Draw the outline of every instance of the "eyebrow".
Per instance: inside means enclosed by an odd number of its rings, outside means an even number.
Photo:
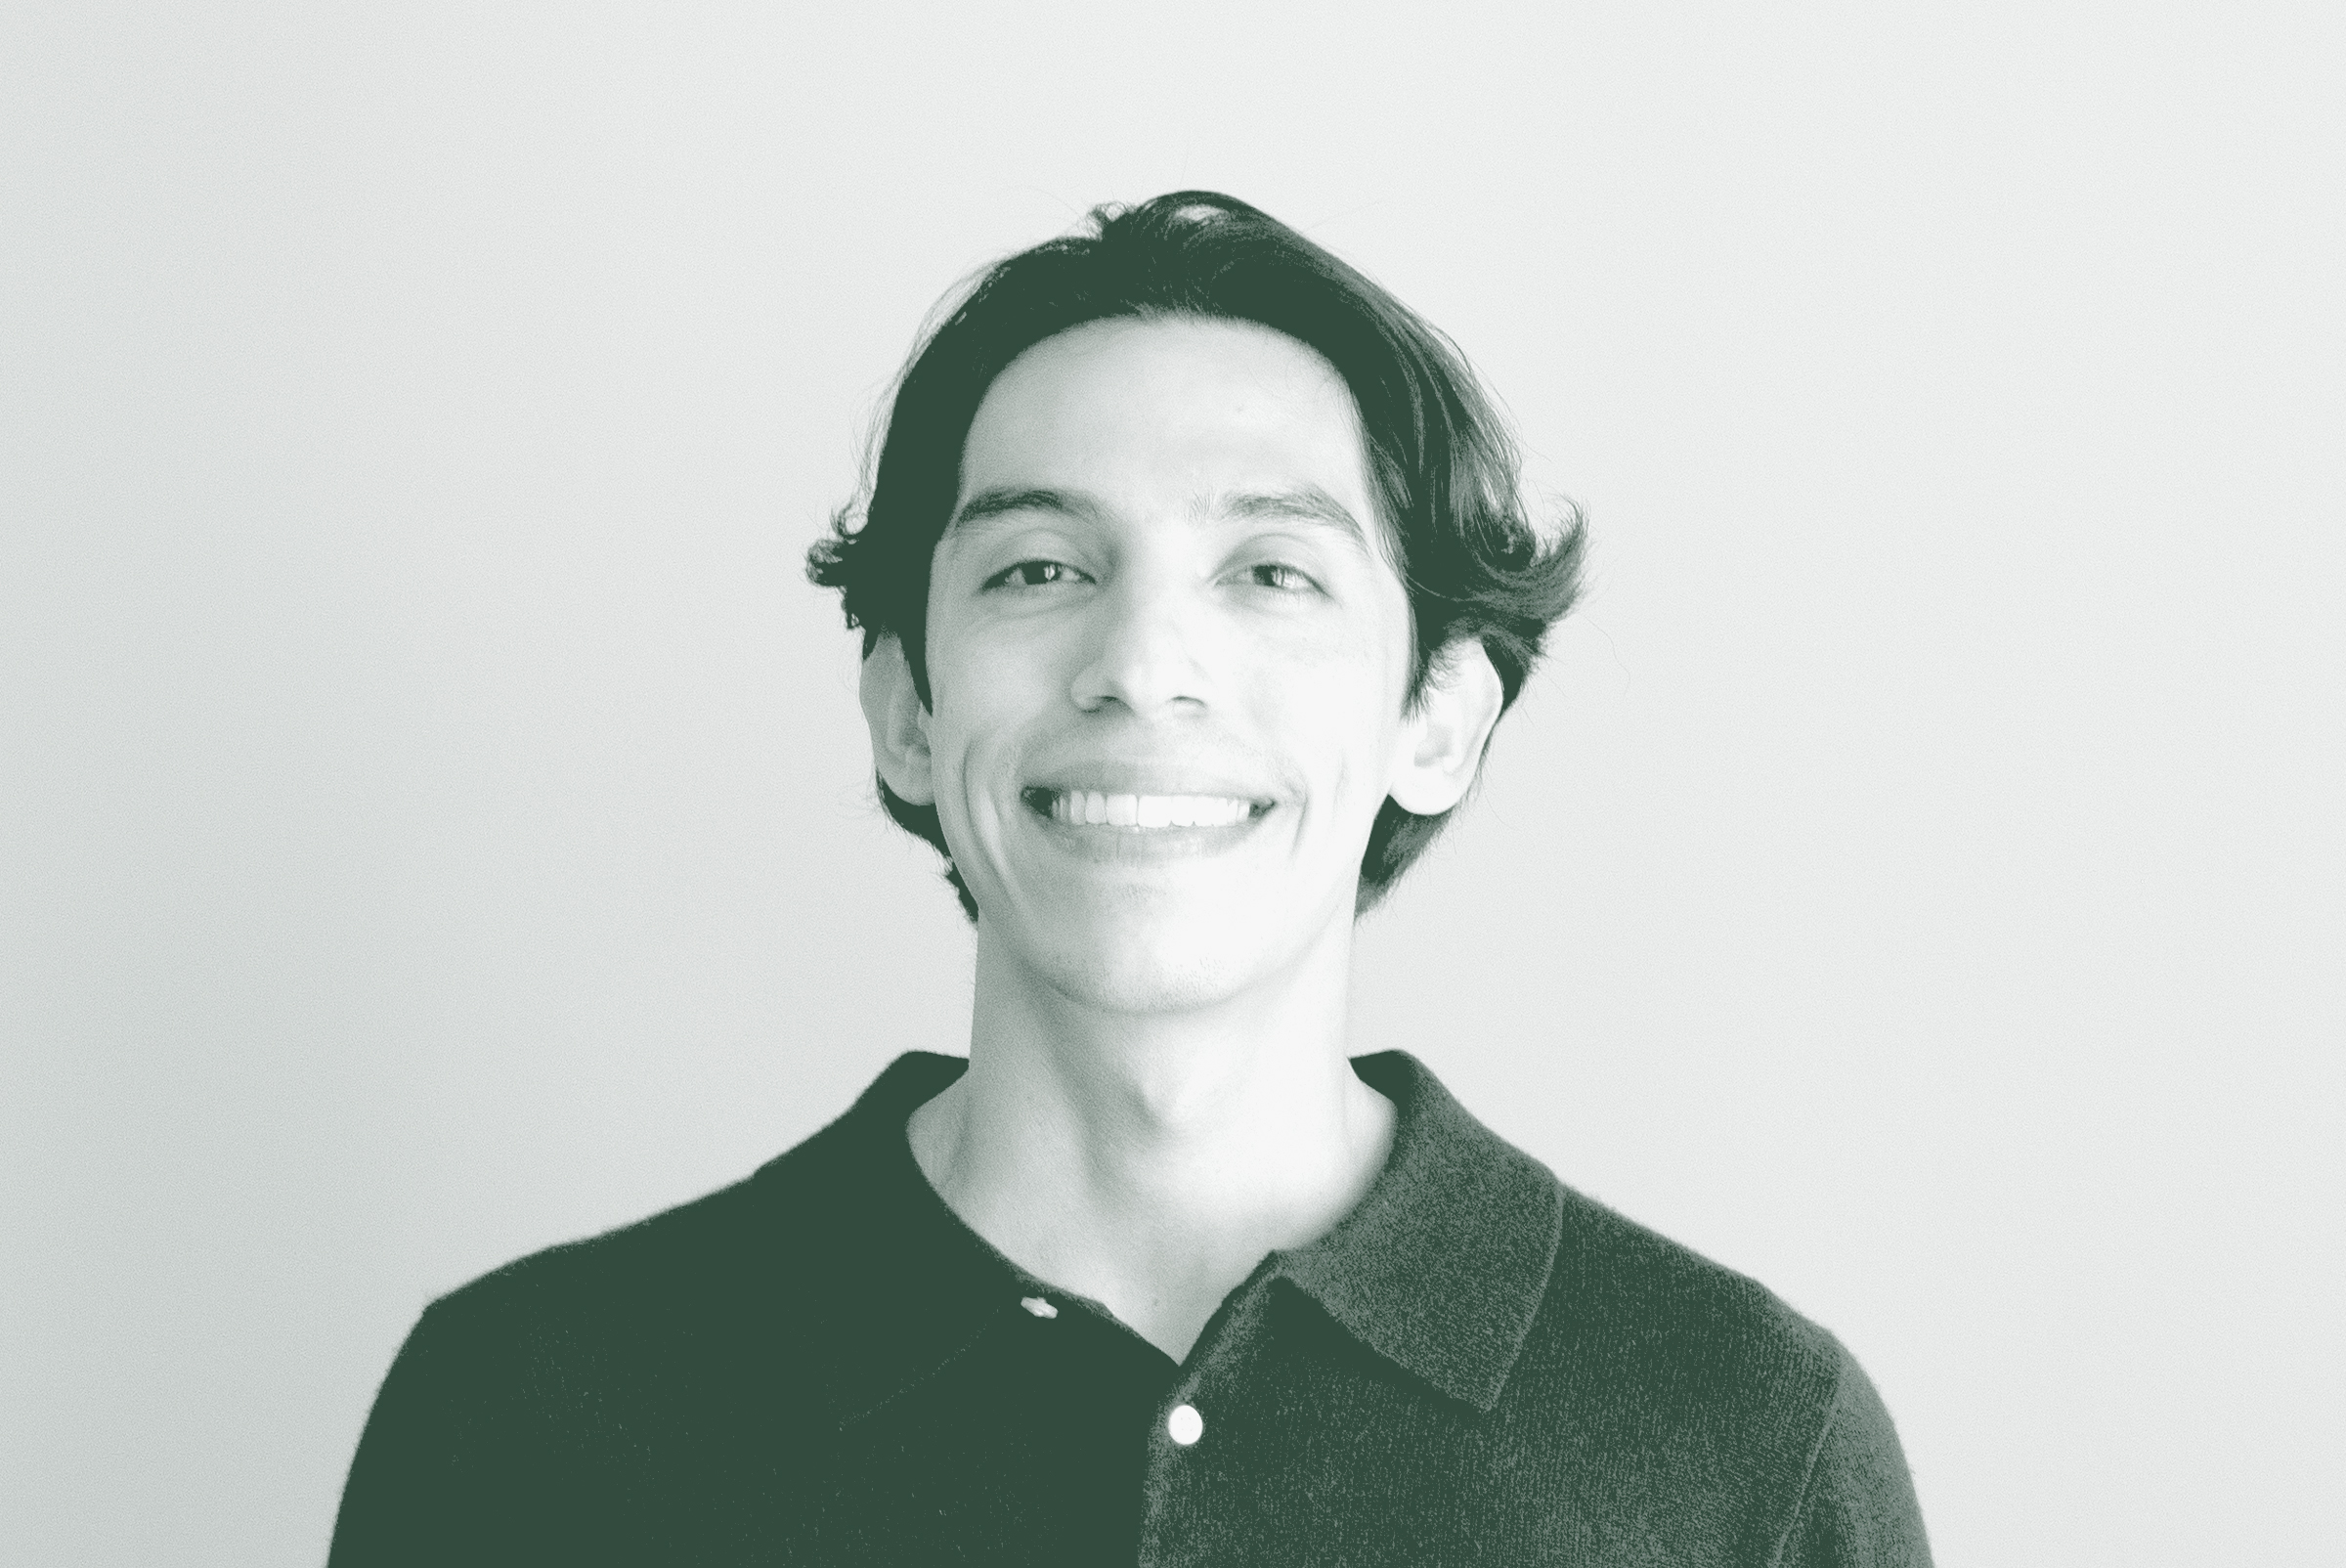
[[[1283,520],[1309,524],[1338,533],[1363,554],[1373,558],[1374,551],[1359,520],[1340,502],[1316,484],[1269,492],[1227,493],[1202,500],[1195,510],[1204,515],[1249,520]],[[949,531],[1017,512],[1049,512],[1093,525],[1104,521],[1105,507],[1086,494],[1050,488],[1010,486],[983,489],[957,507],[947,526]]]
[[[1359,520],[1341,503],[1317,485],[1307,485],[1295,489],[1265,493],[1245,493],[1223,496],[1208,509],[1227,516],[1255,520],[1286,520],[1318,525],[1343,535],[1358,551],[1373,559],[1374,552]]]
[[[1104,510],[1092,499],[1079,493],[1033,487],[994,487],[979,492],[958,506],[947,525],[948,531],[1020,511],[1054,513],[1089,523],[1101,522]]]

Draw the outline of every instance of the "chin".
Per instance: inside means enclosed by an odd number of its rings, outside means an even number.
[[[1278,961],[1248,928],[1227,920],[1215,923],[1166,921],[1089,923],[1084,931],[1044,938],[1029,949],[1029,959],[1053,988],[1081,1005],[1110,1013],[1148,1014],[1195,1011],[1230,999],[1262,980]]]

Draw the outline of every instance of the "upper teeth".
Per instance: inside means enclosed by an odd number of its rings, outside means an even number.
[[[1224,826],[1245,820],[1254,809],[1250,800],[1201,796],[1154,796],[1061,790],[1053,795],[1051,812],[1056,821],[1072,824],[1097,824],[1148,828],[1175,826]]]

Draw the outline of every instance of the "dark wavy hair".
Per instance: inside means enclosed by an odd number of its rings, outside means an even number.
[[[1542,651],[1545,633],[1576,602],[1586,522],[1568,505],[1561,530],[1543,542],[1524,513],[1514,443],[1455,344],[1368,278],[1285,225],[1229,196],[1189,190],[1128,207],[1096,207],[1084,232],[1041,243],[987,268],[916,350],[899,377],[868,483],[807,553],[810,581],[841,591],[848,627],[862,629],[865,657],[885,634],[899,637],[924,706],[932,702],[925,662],[925,619],[933,555],[956,502],[964,443],[980,402],[995,378],[1028,347],[1085,323],[1114,318],[1197,317],[1260,324],[1313,348],[1342,375],[1360,412],[1381,526],[1404,578],[1413,621],[1408,704],[1415,704],[1442,650],[1470,636],[1484,645],[1511,707]],[[1357,910],[1370,908],[1436,837],[1451,814],[1415,815],[1388,798],[1374,821],[1361,869]],[[880,800],[889,816],[946,855],[946,876],[973,921],[978,910],[950,856],[935,808],[905,802],[879,780]]]

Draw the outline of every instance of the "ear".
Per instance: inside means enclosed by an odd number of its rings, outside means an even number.
[[[1387,793],[1406,809],[1420,815],[1437,815],[1456,806],[1474,780],[1490,734],[1503,707],[1502,684],[1480,639],[1469,636],[1449,644],[1436,655],[1418,704],[1405,718]]]
[[[862,661],[859,683],[860,700],[871,734],[875,768],[891,791],[911,805],[933,805],[934,794],[929,739],[930,714],[920,699],[900,638],[891,633],[883,635]]]

